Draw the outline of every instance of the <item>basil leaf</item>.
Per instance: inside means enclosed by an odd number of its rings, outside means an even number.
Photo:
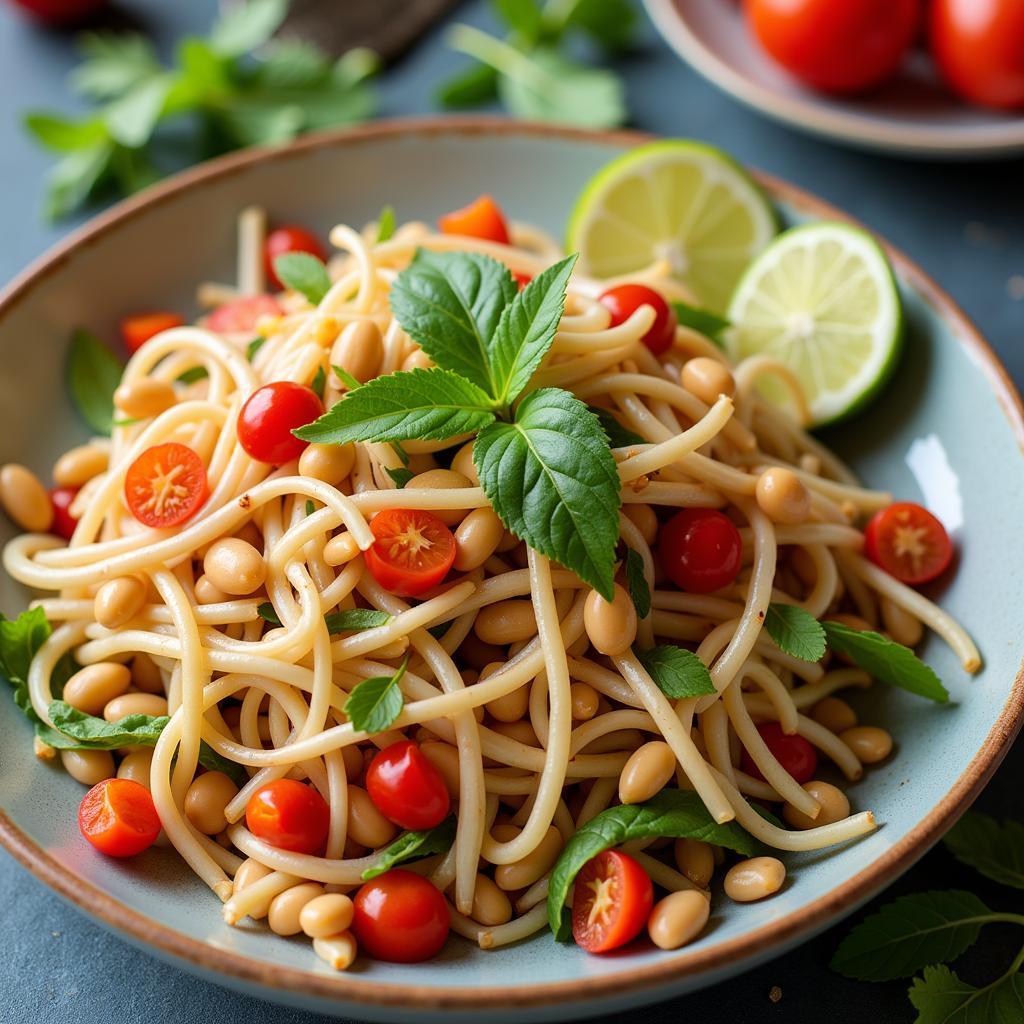
[[[836,653],[845,655],[878,680],[941,703],[948,702],[949,694],[933,670],[914,655],[913,651],[873,631],[857,631],[835,621],[824,621],[823,626],[829,647]]]
[[[273,36],[284,20],[288,9],[288,0],[249,0],[245,2],[232,4],[212,27],[209,44],[217,54],[224,57],[239,57],[267,42]]]
[[[262,602],[257,609],[257,613],[261,618],[275,626],[281,626],[282,623],[273,606],[270,602]]]
[[[437,93],[438,104],[448,109],[477,106],[496,100],[498,75],[494,68],[486,64],[474,64],[458,72],[442,84]]]
[[[112,141],[103,141],[92,146],[69,153],[53,167],[47,178],[47,193],[45,205],[45,214],[49,220],[54,221],[66,216],[85,202],[109,176],[116,147]]]
[[[991,1024],[1002,1021],[1018,1021],[1024,1018],[1024,973],[1005,973],[989,986],[979,989],[961,980],[954,971],[944,966],[925,967],[923,977],[916,978],[908,992],[909,1000],[918,1011],[916,1024]]]
[[[304,440],[325,444],[339,444],[351,441],[398,441],[410,439],[443,439],[478,430],[494,420],[489,397],[468,380],[448,370],[432,368],[400,372],[372,380],[351,392],[314,422],[293,432]]]
[[[326,375],[322,366],[317,368],[317,370],[311,383],[310,387],[321,401],[323,401],[326,384]]]
[[[246,350],[246,358],[251,362],[255,356],[266,342],[266,338],[261,336],[257,336],[248,343]]]
[[[325,53],[316,46],[301,39],[293,38],[272,41],[261,54],[262,61],[258,69],[259,83],[268,90],[305,89],[321,85],[326,81],[331,72],[331,65]]]
[[[942,841],[959,861],[972,867],[986,877],[1000,884],[1024,890],[1024,824],[1010,820],[999,823],[993,818],[980,812],[970,811],[960,819]]]
[[[318,306],[332,286],[325,264],[314,255],[304,252],[288,252],[274,258],[274,270],[277,277],[286,288],[297,291],[303,295],[311,305]]]
[[[443,638],[453,625],[454,620],[449,620],[449,621],[441,623],[435,626],[429,627],[427,631],[430,635],[439,640]]]
[[[651,593],[644,572],[643,560],[639,554],[631,548],[627,548],[625,563],[625,568],[627,584],[638,618],[643,619],[651,613]]]
[[[541,30],[542,18],[541,10],[536,0],[494,0],[494,6],[499,16],[511,29],[527,40],[534,40]]]
[[[672,699],[690,698],[715,693],[716,689],[707,668],[696,654],[684,648],[672,645],[660,645],[644,651],[636,650],[636,655],[660,690]]]
[[[578,28],[607,50],[615,52],[630,46],[637,24],[637,13],[630,0],[579,0],[568,7],[567,27]]]
[[[404,467],[408,467],[410,460],[408,453],[400,441],[391,441],[390,446],[399,459]]]
[[[161,73],[148,78],[107,106],[103,114],[103,120],[112,138],[123,146],[134,149],[141,147],[148,142],[162,113],[173,82],[171,76]]]
[[[403,467],[394,469],[390,468],[385,468],[385,472],[395,483],[398,489],[404,489],[415,474]]]
[[[570,933],[563,921],[563,910],[566,897],[578,873],[587,862],[603,851],[633,840],[664,837],[696,839],[728,848],[748,857],[756,854],[760,848],[757,842],[734,822],[716,824],[696,792],[674,789],[665,789],[644,803],[615,806],[597,815],[574,834],[565,845],[551,872],[547,904],[549,924],[557,939],[564,941]]]
[[[189,385],[195,383],[208,377],[208,372],[204,366],[194,366],[185,371],[177,377],[177,382],[185,385]]]
[[[240,788],[248,782],[250,777],[244,766],[221,756],[203,740],[201,740],[198,757],[199,762],[202,766],[211,771],[218,771],[228,776]]]
[[[358,380],[342,367],[332,364],[331,369],[339,379],[345,386],[347,390],[351,391],[363,386]]]
[[[23,123],[36,139],[48,148],[59,152],[69,152],[93,146],[107,138],[107,130],[101,119],[93,118],[77,121],[42,112],[30,112],[24,116]]]
[[[563,312],[567,285],[577,257],[575,253],[548,268],[528,283],[503,310],[494,334],[487,344],[487,357],[497,388],[495,398],[505,406],[515,400],[524,389],[552,343]]]
[[[411,264],[397,276],[390,292],[391,309],[403,328],[438,367],[460,374],[492,397],[499,395],[488,357],[488,348],[504,309],[519,292],[507,266],[480,254],[435,252],[419,248]]]
[[[456,831],[456,820],[453,815],[434,828],[427,830],[411,831],[405,833],[381,851],[373,865],[363,871],[361,877],[363,881],[370,881],[399,864],[438,853],[446,853],[454,842]]]
[[[32,708],[28,692],[27,680],[32,659],[51,634],[51,627],[42,609],[37,607],[24,612],[12,621],[0,614],[0,672],[13,687],[13,700],[23,713],[33,721],[38,720]]]
[[[728,319],[707,310],[698,308],[681,301],[677,301],[672,303],[679,325],[690,328],[703,335],[722,347],[721,334],[732,324]]]
[[[385,612],[373,609],[355,608],[328,614],[325,619],[329,633],[333,634],[345,631],[359,631],[379,627],[387,624],[391,620],[391,616]]]
[[[76,329],[72,336],[68,362],[68,379],[70,394],[76,409],[89,426],[99,434],[109,435],[112,430],[114,415],[113,395],[121,380],[123,367],[107,346],[85,329]]]
[[[782,652],[798,659],[810,662],[818,662],[823,658],[826,650],[825,630],[817,619],[799,606],[773,602],[769,605],[764,622],[764,627],[775,644]]]
[[[86,60],[71,73],[72,88],[82,96],[96,100],[112,99],[132,90],[147,78],[161,69],[154,47],[146,37],[138,33],[89,32],[80,37],[79,48]]]
[[[611,448],[623,448],[631,445],[648,443],[645,438],[623,426],[613,414],[607,410],[592,406],[587,406],[588,410],[597,417],[607,437]]]
[[[386,731],[400,714],[404,704],[404,697],[399,685],[408,664],[408,656],[393,675],[368,678],[356,685],[351,692],[344,706],[344,712],[355,729],[371,734]]]
[[[62,701],[54,701],[49,704],[48,713],[58,734],[49,743],[59,749],[91,749],[110,750],[133,745],[154,745],[170,719],[167,715],[156,717],[144,714],[133,714],[113,722],[87,714]]]
[[[316,510],[315,504],[311,499],[307,499],[305,503],[305,514],[307,517],[313,514]]]
[[[535,549],[572,570],[608,600],[612,598],[614,554],[618,539],[619,481],[615,463],[600,425],[584,404],[563,390],[549,387],[529,394],[517,407],[514,423],[492,423],[481,430],[474,445],[474,462],[484,491],[505,526]]]
[[[395,211],[391,205],[385,205],[382,209],[378,217],[377,228],[377,244],[383,243],[393,237],[396,226],[396,222]]]

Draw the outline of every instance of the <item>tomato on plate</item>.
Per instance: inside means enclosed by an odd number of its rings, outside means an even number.
[[[520,291],[524,289],[533,279],[533,275],[523,271],[518,271],[512,270],[511,274]]]
[[[467,206],[444,215],[438,219],[438,225],[442,233],[479,238],[503,244],[510,244],[510,236],[505,218],[500,208],[490,196],[484,194]]]
[[[16,5],[29,12],[42,21],[49,23],[62,25],[81,20],[107,6],[106,0],[12,0]]]
[[[293,779],[279,779],[258,788],[247,803],[245,815],[247,827],[254,835],[276,848],[304,854],[317,854],[321,852],[327,839],[330,823],[330,810],[322,796],[310,786]]]
[[[975,103],[1007,110],[1024,108],[1024,4],[1019,0],[932,0],[930,7],[930,44],[932,53],[944,78],[951,88],[965,98]]]
[[[138,521],[150,527],[161,528],[176,526],[188,520],[206,500],[209,492],[206,472],[203,462],[194,450],[181,443],[169,442],[146,449],[132,464],[126,473],[124,487],[125,499],[129,509]]]
[[[639,863],[627,854],[617,850],[606,850],[589,860],[579,872],[574,885],[572,905],[572,931],[576,943],[589,953],[605,953],[626,944],[639,934],[648,919],[653,903],[653,887],[650,879]]]
[[[758,731],[770,751],[783,768],[801,785],[814,777],[818,762],[816,749],[801,735],[784,733],[778,722],[766,722],[757,726]],[[741,770],[756,779],[763,780],[763,776],[745,748],[741,757]]]
[[[420,962],[434,956],[443,946],[449,932],[450,922],[448,907],[440,891],[424,877],[397,867],[364,884],[355,895],[352,927],[361,949],[380,960],[402,963]]]
[[[215,333],[230,334],[255,333],[260,320],[265,317],[278,317],[284,314],[284,309],[273,296],[262,294],[232,300],[217,307],[206,317],[205,326]]]
[[[53,511],[53,520],[49,531],[67,540],[71,539],[78,522],[70,513],[70,507],[78,492],[79,488],[67,487],[58,487],[50,490],[49,494]]]
[[[641,284],[623,284],[610,289],[600,295],[598,301],[611,312],[611,327],[623,324],[641,305],[650,305],[656,312],[655,320],[641,340],[654,355],[660,355],[672,345],[677,325],[677,318],[674,308],[656,291]]]
[[[731,584],[736,578],[742,565],[742,544],[738,529],[729,518],[717,510],[697,508],[682,509],[660,527],[657,540],[657,556],[664,573],[681,589],[695,593],[709,593]]]
[[[953,554],[953,545],[943,525],[935,516],[922,506],[909,502],[898,502],[874,514],[865,529],[865,553],[870,560],[901,582],[913,586],[927,583],[942,574],[950,564]]]
[[[120,324],[122,338],[128,351],[134,354],[146,342],[163,331],[184,325],[185,321],[176,313],[165,311],[156,311],[123,318]]]
[[[387,509],[375,514],[369,525],[375,539],[374,543],[364,554],[365,564],[380,585],[393,594],[405,597],[415,597],[427,591],[441,582],[452,567],[456,552],[454,536],[447,526],[435,515],[427,511],[411,509]]]
[[[292,431],[313,422],[324,412],[322,402],[312,389],[291,381],[281,381],[264,385],[256,390],[248,397],[239,414],[237,429],[240,445],[253,459],[269,464],[280,465],[298,457],[310,443],[295,436]]]
[[[851,93],[868,89],[883,82],[894,74],[917,35],[922,15],[921,0],[745,0],[744,9],[748,25],[765,50],[794,76],[814,88],[831,93]]]
[[[283,288],[284,286],[277,276],[274,266],[274,262],[278,256],[296,252],[303,252],[314,256],[322,261],[326,261],[326,250],[316,235],[300,226],[289,225],[275,229],[268,234],[264,244],[264,264],[267,280],[276,287]]]
[[[429,829],[441,823],[448,814],[450,801],[448,792],[441,774],[412,741],[402,740],[388,746],[375,755],[366,773],[366,788],[372,801],[381,813],[404,829],[415,830]]]
[[[130,857],[143,851],[154,843],[162,827],[150,792],[140,783],[127,779],[109,778],[93,786],[82,799],[78,813],[78,825],[83,836],[100,852],[112,857]]]

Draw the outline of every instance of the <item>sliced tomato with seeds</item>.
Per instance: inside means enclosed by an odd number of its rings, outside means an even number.
[[[502,244],[510,244],[510,235],[504,215],[497,203],[490,196],[485,194],[466,206],[442,216],[438,219],[438,225],[442,233],[480,238]]]
[[[206,317],[205,326],[211,331],[222,334],[256,333],[260,320],[265,317],[278,317],[284,314],[284,309],[273,296],[262,294],[233,300],[216,308]]]
[[[437,516],[427,511],[412,509],[387,509],[378,513],[369,523],[376,542],[364,553],[366,566],[380,585],[393,594],[406,597],[418,596],[440,583],[451,569],[456,553],[455,539],[451,531]]]
[[[169,329],[184,325],[185,321],[176,313],[164,311],[159,311],[134,315],[123,319],[120,325],[123,342],[130,353],[134,353],[153,337]]]
[[[931,513],[920,505],[909,502],[898,502],[876,513],[865,527],[865,553],[870,560],[901,582],[912,586],[921,585],[935,579],[947,569],[953,556],[953,545],[942,523]]]
[[[160,833],[161,823],[150,792],[140,783],[126,779],[109,778],[90,788],[81,802],[78,813],[78,823],[82,835],[100,852],[112,857],[128,857],[139,853],[151,846]]]
[[[209,492],[206,472],[203,462],[194,450],[178,442],[169,442],[146,449],[130,466],[125,476],[124,493],[128,507],[137,520],[147,526],[158,528],[177,526],[191,518],[207,498]]]
[[[653,888],[650,878],[635,859],[619,850],[605,850],[587,862],[576,877],[572,905],[572,929],[575,942],[591,954],[607,952],[626,944],[639,934],[648,919],[653,903]]]

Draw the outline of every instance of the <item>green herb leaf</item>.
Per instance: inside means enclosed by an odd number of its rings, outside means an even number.
[[[232,4],[214,25],[210,37],[210,44],[216,53],[225,57],[236,57],[241,56],[267,42],[281,25],[287,13],[288,0],[248,0],[244,2]]]
[[[716,689],[707,668],[697,655],[687,649],[672,645],[660,645],[644,651],[635,650],[637,657],[660,690],[672,699],[690,698],[715,693]]]
[[[169,715],[156,717],[144,714],[133,714],[113,722],[87,714],[62,701],[52,701],[47,711],[58,734],[46,740],[57,749],[93,749],[110,750],[133,745],[154,745],[163,729],[169,721]]]
[[[429,627],[427,631],[430,635],[439,640],[443,638],[453,625],[453,620],[449,620],[449,621],[441,623],[435,626]]]
[[[368,678],[356,685],[351,692],[344,706],[345,713],[354,728],[370,734],[386,731],[401,713],[404,703],[404,696],[399,685],[409,663],[407,657],[393,675]]]
[[[643,619],[650,615],[652,605],[650,589],[644,574],[643,560],[639,554],[631,548],[627,548],[625,560],[625,570],[628,589],[638,618]]]
[[[542,12],[536,0],[494,0],[494,6],[498,14],[507,25],[523,39],[527,41],[534,41],[541,30],[542,18]]]
[[[314,306],[318,306],[332,286],[325,264],[314,255],[304,252],[291,252],[274,257],[274,270],[277,277],[285,287],[299,292]]]
[[[831,962],[831,967],[845,976],[870,981],[881,981],[911,976],[927,965],[954,960],[976,941],[981,927],[993,913],[978,897],[967,891],[935,891],[902,897],[886,905],[863,921],[843,940]]]
[[[379,244],[389,240],[394,235],[396,224],[395,211],[391,205],[385,205],[382,209],[378,217],[377,226],[377,243]]]
[[[305,513],[307,517],[314,514],[316,507],[315,503],[311,500],[307,499],[305,503]]]
[[[228,776],[240,788],[249,781],[249,776],[245,768],[240,764],[223,757],[219,754],[203,740],[201,740],[198,757],[199,762],[202,766],[211,771],[218,771]]]
[[[37,720],[29,698],[27,682],[30,665],[37,652],[49,637],[52,630],[43,610],[39,607],[24,611],[13,621],[0,614],[0,672],[14,688],[13,697],[16,705],[33,721]]]
[[[402,467],[393,469],[385,467],[385,471],[396,485],[398,489],[404,489],[415,474],[406,468]]]
[[[324,397],[326,382],[326,375],[322,367],[318,367],[310,386],[314,392],[322,401]]]
[[[194,366],[185,371],[177,377],[177,382],[185,385],[189,385],[195,383],[208,377],[208,372],[204,366]]]
[[[72,88],[81,95],[94,100],[109,100],[130,92],[161,69],[155,50],[147,38],[137,33],[86,33],[81,37],[79,48],[86,59],[71,75]]]
[[[400,460],[403,466],[408,467],[410,460],[408,453],[400,441],[391,441],[390,446]]]
[[[1000,824],[993,817],[971,810],[959,820],[943,841],[952,854],[960,861],[972,867],[986,877],[1000,884],[1024,890],[1024,824],[1009,819]]]
[[[68,378],[71,397],[76,409],[89,426],[98,433],[107,435],[111,433],[114,417],[113,395],[121,380],[122,366],[110,350],[92,334],[83,329],[76,329],[72,336],[68,362]]]
[[[548,387],[529,394],[517,407],[514,423],[492,423],[481,430],[474,445],[474,461],[484,492],[506,527],[536,550],[570,568],[608,600],[612,600],[614,553],[618,538],[619,477],[600,424],[582,402],[563,390]]]
[[[262,87],[269,90],[307,89],[324,83],[331,73],[331,64],[326,54],[315,45],[297,38],[290,38],[275,41],[266,47],[258,70],[259,82]]]
[[[497,100],[497,88],[498,76],[496,70],[489,65],[476,63],[461,70],[446,81],[437,92],[437,99],[441,106],[451,109],[477,106]]]
[[[349,391],[354,390],[362,386],[358,380],[342,367],[332,364],[331,368],[335,375],[339,378]]]
[[[614,415],[607,410],[588,405],[587,409],[597,417],[607,437],[611,448],[622,448],[632,445],[648,443],[645,438],[623,426]]]
[[[351,631],[359,631],[383,626],[390,622],[391,617],[388,613],[373,609],[355,608],[331,613],[326,616],[326,624],[330,634]]]
[[[110,172],[116,148],[114,142],[106,140],[70,153],[53,167],[47,179],[48,188],[45,211],[47,218],[52,221],[64,217],[87,201],[102,182],[106,180]]]
[[[145,80],[108,106],[102,116],[112,138],[126,147],[137,148],[148,142],[160,117],[172,85],[172,80],[168,75],[160,74]]]
[[[764,627],[775,644],[782,652],[798,659],[810,662],[818,662],[824,657],[826,646],[825,630],[817,619],[799,606],[774,602],[769,605],[764,622]]]
[[[477,430],[493,421],[492,403],[483,391],[456,373],[438,368],[430,368],[396,373],[372,380],[349,393],[316,421],[295,431],[296,436],[308,441],[324,444],[339,444],[351,441],[398,441],[410,439],[443,439]]]
[[[568,6],[569,15],[566,23],[567,27],[578,28],[605,49],[613,52],[625,49],[631,44],[637,25],[637,13],[631,0],[578,0]]]
[[[748,857],[757,854],[759,847],[755,840],[734,822],[716,824],[696,792],[665,788],[653,798],[643,803],[615,806],[597,815],[573,835],[565,845],[551,872],[547,905],[549,924],[556,937],[563,941],[568,938],[569,930],[563,919],[563,910],[566,897],[580,869],[591,859],[603,851],[633,840],[664,837],[697,839],[730,849]]]
[[[460,374],[492,397],[497,397],[499,390],[489,363],[488,349],[505,308],[519,292],[507,267],[495,260],[479,254],[438,252],[419,249],[410,265],[397,276],[390,294],[391,308],[402,327],[438,367]]]
[[[681,301],[672,302],[679,325],[693,329],[722,347],[721,337],[723,332],[731,325],[730,321],[723,317],[710,311],[698,308]]]
[[[454,841],[456,832],[456,820],[453,815],[432,829],[406,832],[379,853],[378,857],[372,866],[364,870],[361,876],[363,881],[370,881],[399,864],[418,859],[434,854],[447,852]]]
[[[251,362],[262,347],[266,342],[267,339],[261,336],[257,336],[248,343],[246,350],[246,358]]]
[[[75,121],[56,115],[40,112],[30,112],[24,116],[24,125],[33,134],[35,138],[49,149],[60,152],[68,152],[91,147],[107,139],[108,135],[107,130],[102,120],[98,118],[91,118]]]
[[[257,613],[261,618],[275,626],[281,626],[282,623],[271,602],[262,602],[257,608]]]
[[[829,647],[836,653],[845,655],[878,680],[941,703],[948,702],[949,694],[933,670],[914,655],[913,651],[873,631],[858,631],[833,621],[825,621],[823,625]]]
[[[944,966],[925,967],[923,977],[915,978],[907,996],[918,1011],[917,1024],[990,1024],[1024,1020],[1024,973],[1007,973],[985,988],[979,989],[964,982],[950,969]]]

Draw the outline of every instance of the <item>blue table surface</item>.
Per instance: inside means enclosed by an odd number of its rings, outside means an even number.
[[[735,104],[683,65],[648,26],[639,49],[621,63],[635,126],[652,132],[704,139],[726,148],[744,162],[788,179],[849,211],[906,252],[946,288],[987,336],[1020,385],[1024,378],[1024,162],[943,164],[884,157],[840,148],[776,125]],[[312,1024],[321,1017],[272,1006],[197,980],[138,951],[84,919],[19,868],[5,853],[0,856],[0,1022],[99,1024],[134,1021],[280,1022],[286,1024]],[[64,78],[76,59],[68,36],[42,32],[4,5],[0,13],[0,281],[8,280],[65,234],[72,224],[46,225],[41,217],[42,183],[50,159],[27,139],[18,122],[25,108],[74,109]],[[902,981],[876,985],[850,982],[829,971],[828,960],[847,926],[842,924],[799,949],[741,977],[682,999],[619,1017],[626,1024],[660,1024],[687,1016],[711,1024],[784,1021],[897,1022],[914,1020]],[[382,117],[433,113],[432,89],[460,59],[444,47],[439,26],[379,81]],[[1024,911],[1024,897],[967,876],[941,847],[924,858],[888,894],[967,885],[1000,909]],[[127,0],[126,5],[164,45],[181,32],[202,32],[214,14],[214,0]],[[1020,938],[1012,929],[998,926],[960,964],[961,977],[982,983],[1013,958]],[[1024,767],[1024,749],[1017,748],[978,802],[980,808],[997,815],[1022,815],[1017,781]],[[457,11],[455,17],[485,27],[492,23],[487,3],[474,0]]]

